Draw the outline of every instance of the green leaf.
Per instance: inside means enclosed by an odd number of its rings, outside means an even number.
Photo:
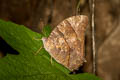
[[[50,25],[46,25],[46,27],[45,25],[42,31],[43,36],[44,34],[44,37],[48,37],[50,34],[52,30]]]
[[[37,40],[42,38],[42,34],[39,34],[28,29],[22,25],[18,25],[11,22],[7,22],[0,20],[0,36],[13,48],[19,52],[19,55],[6,54],[8,55],[1,59],[0,60],[0,80],[99,80],[101,79],[91,74],[86,73],[74,75],[70,75],[69,72],[71,72],[60,64],[59,65],[54,59],[52,64],[50,60],[50,55],[43,49],[38,53],[40,54],[35,55],[35,52],[43,45],[41,40]],[[47,36],[49,32],[50,32],[48,28],[43,32],[45,32]]]

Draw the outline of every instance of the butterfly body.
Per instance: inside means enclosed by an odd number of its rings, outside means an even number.
[[[44,47],[55,60],[59,63],[63,65],[69,69],[69,70],[74,71],[72,70],[77,70],[83,63],[85,61],[84,54],[84,35],[86,27],[88,23],[88,17],[83,15],[79,15],[77,16],[73,16],[66,19],[59,24],[54,29],[51,33],[49,37],[48,38],[44,37],[42,38],[44,46]]]

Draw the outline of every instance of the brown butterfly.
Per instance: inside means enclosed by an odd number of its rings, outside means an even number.
[[[84,61],[85,63],[84,52],[84,36],[86,28],[86,27],[88,24],[88,17],[84,15],[76,15],[78,16],[73,16],[68,18],[64,20],[53,29],[55,30],[53,30],[48,38],[47,37],[43,37],[42,39],[44,46],[44,47],[49,53],[52,57],[53,58],[59,63],[63,65],[69,69],[69,70],[74,71],[72,70],[77,70],[83,63]]]

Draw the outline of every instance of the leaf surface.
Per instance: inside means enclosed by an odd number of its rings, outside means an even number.
[[[74,75],[69,75],[70,71],[64,67],[60,64],[58,64],[54,59],[52,64],[51,62],[50,59],[50,56],[48,52],[47,53],[43,47],[36,56],[35,53],[44,45],[40,39],[44,36],[41,34],[39,34],[27,28],[22,25],[18,25],[11,22],[7,22],[0,20],[0,36],[13,48],[19,52],[19,55],[7,54],[8,55],[1,59],[0,60],[0,80],[99,80],[101,79],[91,74],[86,73]],[[46,27],[48,28],[44,28],[43,33],[46,36],[48,36],[50,33],[51,32],[48,26]]]

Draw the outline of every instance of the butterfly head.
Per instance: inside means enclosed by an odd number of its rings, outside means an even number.
[[[47,37],[43,37],[42,40],[44,44],[47,40]]]

